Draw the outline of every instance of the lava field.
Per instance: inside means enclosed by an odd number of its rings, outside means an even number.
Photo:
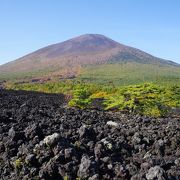
[[[95,180],[108,179],[119,180],[123,179],[140,180],[161,180],[168,179],[176,180],[180,179],[180,121],[177,117],[157,118],[144,117],[131,114],[123,114],[119,112],[109,112],[97,110],[80,110],[67,107],[64,95],[60,94],[45,94],[32,92],[0,90],[0,179],[5,180],[36,180],[40,179],[49,180]]]

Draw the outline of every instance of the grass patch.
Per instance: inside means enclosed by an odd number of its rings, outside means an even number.
[[[148,82],[152,82],[157,83],[163,85],[170,84],[174,85],[176,84],[180,84],[180,69],[179,67],[171,66],[167,66],[148,64],[143,64],[130,62],[128,63],[106,64],[102,65],[95,65],[84,67],[82,71],[80,76],[78,78],[87,82],[97,83],[104,84],[110,84],[112,83],[116,85],[127,85],[138,84]]]

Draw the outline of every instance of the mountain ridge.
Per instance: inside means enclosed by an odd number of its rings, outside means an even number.
[[[159,58],[158,58],[136,48],[131,47],[120,43],[113,40],[103,35],[99,34],[83,34],[85,35],[78,36],[62,42],[47,46],[24,56],[18,59],[5,64],[0,66],[0,74],[3,73],[30,72],[36,70],[36,71],[41,70],[51,69],[55,68],[60,70],[67,67],[73,67],[86,65],[99,64],[115,63],[124,62],[136,62],[146,64],[154,64],[167,65],[180,66],[177,63]]]

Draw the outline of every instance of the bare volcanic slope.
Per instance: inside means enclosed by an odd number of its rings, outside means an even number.
[[[163,64],[176,65],[175,63],[158,58],[153,56],[138,49],[134,48],[121,44],[102,35],[96,34],[86,34],[63,42],[45,47],[23,57],[16,60],[0,66],[0,73],[14,73],[18,72],[19,73],[36,71],[40,70],[44,71],[48,69],[55,70],[70,66],[73,67],[80,65],[80,66],[84,65],[93,64],[105,64],[111,62],[115,63],[123,61],[137,62],[141,63],[150,64]]]

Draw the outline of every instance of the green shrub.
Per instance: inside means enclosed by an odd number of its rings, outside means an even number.
[[[16,159],[14,163],[14,167],[18,170],[21,169],[23,164],[21,159],[19,158],[20,159]]]
[[[89,106],[91,102],[90,95],[91,95],[89,91],[86,87],[80,86],[78,88],[74,90],[73,94],[73,98],[69,103],[68,102],[69,106],[73,106],[81,108],[87,107]]]
[[[172,107],[180,107],[180,86],[176,85],[169,85],[163,86],[158,84],[150,83],[138,84],[140,85],[122,86],[122,87],[106,84],[108,85],[103,85],[88,83],[84,83],[80,81],[64,81],[60,82],[50,82],[43,84],[8,84],[7,89],[25,90],[29,90],[45,92],[50,93],[62,93],[70,95],[73,97],[68,103],[70,107],[86,108],[91,107],[93,101],[99,98],[103,100],[103,107],[107,110],[114,109],[121,110],[125,110],[130,112],[134,112],[139,114],[158,117],[167,115],[169,111]]]

